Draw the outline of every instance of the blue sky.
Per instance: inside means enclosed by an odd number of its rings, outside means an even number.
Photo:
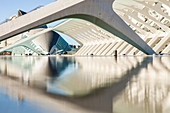
[[[17,14],[17,9],[20,9],[27,12],[37,7],[38,6],[43,5],[43,6],[53,2],[56,0],[2,0],[0,4],[0,22],[1,22],[6,19],[8,18],[12,15]]]
[[[9,18],[10,16],[18,14],[17,13],[17,9],[23,10],[23,11],[27,12],[39,6],[44,6],[53,2],[57,0],[2,0],[0,4],[0,23],[4,21],[4,20]],[[65,40],[71,44],[79,44],[77,43],[73,40],[67,36],[66,35],[62,35],[62,36]],[[53,25],[55,24],[51,24],[50,26]],[[54,23],[56,24],[57,22]]]

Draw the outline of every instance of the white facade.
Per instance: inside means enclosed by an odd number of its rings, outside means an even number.
[[[121,17],[137,34],[142,37],[149,46],[157,53],[161,53],[170,54],[170,11],[170,1],[168,0],[161,0],[157,2],[150,1],[146,2],[147,1],[136,1],[140,4],[136,6],[131,6],[123,5],[127,7],[126,8],[119,10],[121,9],[117,9],[117,12]],[[121,54],[128,54],[130,55],[135,54],[139,55],[143,54],[143,53],[134,48],[129,45],[126,49],[125,51],[121,52]],[[131,49],[131,51],[127,51],[130,49]]]

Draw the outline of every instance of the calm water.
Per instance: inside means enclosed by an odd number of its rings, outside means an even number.
[[[31,56],[27,57],[8,57],[0,56],[0,113],[71,113],[170,113],[170,56],[152,56],[148,57],[136,56],[137,57],[129,56],[124,56],[116,58],[112,57],[58,57],[49,57],[45,56],[41,57],[35,57]]]

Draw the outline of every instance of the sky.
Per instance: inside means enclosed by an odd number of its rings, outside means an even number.
[[[0,22],[1,22],[6,19],[15,14],[17,14],[17,9],[20,9],[27,12],[37,7],[38,6],[42,5],[43,6],[44,6],[55,1],[56,0],[1,0],[0,5]]]

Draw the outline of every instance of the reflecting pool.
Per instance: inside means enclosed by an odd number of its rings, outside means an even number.
[[[0,113],[48,113],[170,113],[170,56],[121,56],[116,58],[114,57],[78,57],[64,56],[41,56],[36,57],[32,56],[24,57],[20,57],[0,56]]]

